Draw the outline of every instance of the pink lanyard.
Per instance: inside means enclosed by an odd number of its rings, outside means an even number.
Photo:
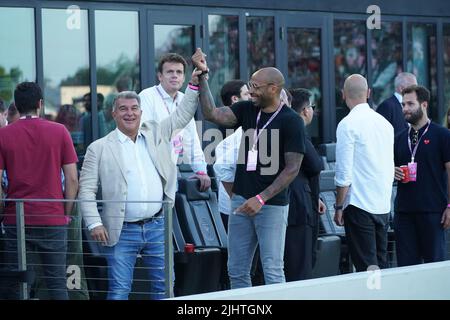
[[[161,98],[164,105],[169,115],[171,114],[169,110],[169,108],[165,101],[165,99],[157,86],[155,86],[156,89]],[[176,98],[176,96],[174,99],[175,102]]]
[[[256,150],[256,145],[259,138],[262,133],[263,130],[268,126],[281,110],[283,105],[281,101],[280,100],[280,104],[277,110],[276,111],[270,118],[263,127],[259,130],[259,135],[258,132],[258,124],[260,119],[261,113],[261,109],[259,112],[257,116],[256,123],[256,130],[254,131],[254,135],[253,139],[254,143],[253,142],[252,150]]]
[[[427,132],[431,123],[430,119],[426,128],[423,133],[418,140],[413,150],[410,136],[410,132],[412,127],[410,125],[408,132],[408,146],[411,153],[411,163],[413,163],[418,147],[419,144],[422,138]]]

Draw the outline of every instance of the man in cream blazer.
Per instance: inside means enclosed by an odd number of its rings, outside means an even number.
[[[171,160],[171,137],[177,130],[185,127],[195,114],[198,102],[198,91],[195,85],[190,85],[179,107],[167,118],[158,124],[154,121],[145,122],[139,131],[140,120],[142,113],[139,96],[134,92],[121,92],[114,101],[113,115],[117,125],[117,129],[88,146],[81,172],[79,200],[96,200],[99,185],[101,185],[101,199],[106,200],[137,201],[158,201],[167,200],[173,202],[175,198],[177,173],[176,163]],[[137,254],[142,254],[144,265],[151,266],[149,270],[152,298],[157,299],[165,297],[164,286],[164,222],[161,203],[103,202],[103,210],[99,213],[96,202],[82,202],[80,206],[83,218],[94,240],[101,242],[105,247],[109,266],[108,270],[109,286],[108,299],[127,299],[131,287],[134,266]],[[197,75],[201,72],[195,71],[192,77],[192,83],[198,83]]]

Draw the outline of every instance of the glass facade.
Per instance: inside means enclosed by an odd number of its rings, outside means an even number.
[[[357,73],[367,77],[366,48],[366,30],[365,21],[336,20],[334,23],[334,45],[335,79],[336,122],[336,124],[344,117],[348,114],[349,110],[342,98],[341,90],[345,80],[349,75]]]
[[[87,10],[42,9],[42,39],[44,83],[44,95],[45,117],[50,120],[57,121],[64,124],[71,134],[78,155],[84,154],[87,146],[93,141],[90,104],[84,103],[85,96],[90,90],[88,25]]]
[[[396,75],[403,71],[402,42],[402,22],[381,22],[381,29],[372,29],[372,40],[370,45],[370,49],[372,54],[372,60],[370,65],[372,74],[371,80],[373,107],[377,106],[383,101],[393,95],[395,90],[394,85],[394,80]]]
[[[268,67],[275,66],[275,42],[274,38],[275,34],[274,27],[274,18],[272,17],[250,16],[246,18],[247,42],[247,51],[248,57],[247,65],[248,67],[247,74],[249,78],[257,70],[263,67]]]
[[[316,105],[315,114],[313,121],[307,128],[309,134],[313,141],[317,141],[320,134],[319,126],[322,109],[321,70],[321,64],[320,29],[306,28],[287,28],[287,42],[288,48],[287,52],[288,62],[288,70],[287,79],[291,88],[305,88],[312,92],[314,103]]]
[[[407,71],[415,74],[417,78],[418,83],[428,88],[431,93],[431,99],[429,109],[429,116],[431,116],[433,120],[437,120],[438,116],[437,101],[437,83],[436,38],[436,27],[432,24],[412,23],[408,23],[407,28]]]
[[[238,16],[220,15],[208,15],[209,50],[209,56],[212,57],[208,62],[211,73],[209,80],[209,85],[215,99],[216,103],[221,104],[220,93],[221,88],[227,81],[239,78],[239,39]]]
[[[443,35],[444,35],[443,40],[444,54],[443,52],[444,71],[443,69],[444,75],[444,101],[443,116],[441,113],[440,119],[442,116],[442,122],[445,124],[450,123],[446,118],[450,109],[450,24],[444,24]]]
[[[174,52],[183,56],[186,60],[188,64],[191,64],[191,57],[195,49],[194,25],[154,25],[154,46],[155,50],[154,55],[155,59],[154,64],[157,71],[159,60],[162,55],[169,52]],[[190,70],[186,70],[186,77],[185,84],[189,83],[190,75]],[[155,83],[159,83],[158,79],[156,75]]]
[[[97,10],[95,14],[96,67],[97,87],[97,94],[104,103],[98,103],[99,108],[98,119],[98,136],[103,137],[115,128],[115,122],[112,116],[112,103],[115,96],[118,92],[130,90],[140,92],[139,38],[138,12],[114,11],[103,11]],[[120,46],[118,41],[120,38]]]
[[[36,65],[35,46],[34,9],[30,8],[12,8],[0,7],[0,40],[2,44],[2,48],[0,51],[0,97],[4,102],[7,107],[13,100],[13,94],[15,86],[19,83],[25,81],[36,81]]]
[[[332,14],[323,16],[323,25],[296,18],[296,12],[260,10],[225,9],[215,8],[213,13],[207,4],[187,14],[173,5],[169,11],[159,5],[131,3],[126,7],[111,3],[97,6],[93,4],[81,8],[55,4],[50,8],[20,8],[11,0],[9,6],[0,7],[0,39],[4,45],[0,53],[0,97],[10,104],[16,83],[24,81],[38,81],[45,93],[45,117],[65,124],[70,131],[78,152],[82,155],[87,145],[94,139],[103,136],[114,127],[107,109],[113,93],[127,89],[139,91],[158,82],[152,70],[142,70],[143,66],[149,69],[156,68],[161,55],[167,52],[177,52],[187,59],[188,65],[196,46],[200,46],[207,52],[211,74],[210,85],[217,104],[220,105],[219,91],[225,82],[234,78],[247,79],[259,68],[273,66],[280,68],[291,87],[304,87],[314,92],[318,115],[309,130],[316,143],[335,140],[335,126],[348,112],[340,93],[344,79],[354,72],[367,77],[372,90],[373,108],[394,93],[394,77],[404,69],[417,75],[419,82],[431,90],[430,116],[441,123],[450,104],[450,20],[444,15],[439,18],[430,17],[418,23],[412,15],[401,16],[384,15],[380,29],[367,30],[365,19],[359,15],[345,14]],[[89,93],[95,88],[98,94],[97,113],[91,115]],[[96,83],[91,80],[90,59],[96,63]],[[321,47],[321,41],[328,41],[331,35],[333,43],[332,51]],[[89,48],[89,36],[95,37],[95,48]],[[147,27],[151,34],[140,34],[141,27]],[[186,84],[189,80],[191,67],[186,70]],[[88,12],[95,18],[89,25]],[[441,71],[437,67],[439,62],[443,67]]]

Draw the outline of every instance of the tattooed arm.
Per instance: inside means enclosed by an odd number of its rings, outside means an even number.
[[[224,107],[216,108],[214,100],[210,91],[208,83],[206,74],[204,74],[199,77],[200,79],[199,83],[200,89],[200,104],[202,108],[202,112],[206,120],[210,121],[222,126],[229,127],[234,127],[237,123],[237,119],[230,107]],[[205,55],[200,48],[198,48],[192,57],[193,63],[197,69],[204,71],[208,71]]]
[[[294,179],[298,174],[304,155],[301,153],[289,152],[284,153],[285,163],[285,167],[271,185],[266,188],[260,195],[266,203],[270,199],[289,186],[289,185]]]
[[[265,203],[284,189],[287,188],[297,175],[299,171],[303,157],[303,153],[287,152],[284,155],[286,165],[277,178],[274,180],[272,184],[259,194]],[[250,216],[254,216],[259,212],[262,207],[262,205],[256,196],[249,199],[235,211],[245,213]]]

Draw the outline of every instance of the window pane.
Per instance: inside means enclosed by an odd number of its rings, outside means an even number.
[[[341,92],[345,79],[350,75],[356,73],[366,76],[366,30],[364,21],[334,21],[334,48],[335,70],[335,79],[336,119],[336,125],[344,117],[348,114],[349,110],[342,98]]]
[[[89,116],[91,110],[86,110],[82,102],[83,95],[90,91],[88,39],[87,11],[83,10],[68,12],[64,9],[42,9],[43,54],[45,115],[47,119],[54,120],[64,124],[71,133],[76,150],[79,155],[84,154],[86,146],[92,141],[92,132],[90,124],[84,126],[80,115]]]
[[[103,106],[98,103],[99,107],[98,122],[99,137],[103,137],[111,131],[115,129],[115,122],[112,116],[112,104],[115,94],[122,91],[131,90],[138,92],[140,91],[139,52],[139,37],[138,16],[138,12],[114,11],[95,11],[96,58],[97,70],[97,93],[101,94],[104,98]],[[120,45],[118,45],[117,39],[120,39]]]
[[[8,8],[4,7],[0,9],[0,37],[2,45],[0,52],[0,98],[4,100],[6,106],[13,101],[13,93],[16,85],[21,82],[26,81],[36,81],[35,50],[34,9],[28,8]]]
[[[371,45],[372,55],[372,61],[371,65],[372,73],[372,97],[375,106],[377,106],[384,100],[393,95],[395,90],[394,85],[394,79],[397,74],[402,71],[402,24],[399,22],[381,22],[381,29],[372,29],[372,41]]]
[[[447,111],[450,107],[450,24],[446,24],[443,26],[444,40],[443,38],[444,43],[443,45],[444,51],[444,107],[445,105],[444,110]],[[445,115],[441,115],[441,117],[444,117],[444,123],[446,123],[445,120]]]
[[[408,38],[407,53],[408,57],[407,62],[407,71],[415,74],[417,78],[418,83],[428,88],[431,92],[431,100],[429,110],[432,119],[438,121],[437,94],[437,74],[436,47],[436,32],[435,25],[431,24],[408,23],[407,30],[407,40]]]
[[[238,16],[208,15],[209,43],[209,53],[212,58],[208,60],[208,66],[211,71],[211,76],[209,80],[211,91],[214,95],[214,99],[221,104],[220,91],[224,83],[230,80],[239,78],[239,47],[238,24]]]
[[[161,56],[170,52],[177,53],[183,56],[188,64],[189,66],[191,63],[191,57],[195,50],[194,27],[193,25],[184,26],[180,25],[154,25],[155,62],[155,69],[157,72],[158,63]],[[190,81],[190,74],[186,74],[185,85]],[[159,83],[159,81],[156,74],[155,83]],[[187,69],[186,72],[190,72]]]
[[[320,29],[300,28],[288,28],[287,31],[288,48],[287,52],[288,62],[288,79],[289,87],[294,88],[305,88],[311,91],[313,95],[313,99],[316,106],[315,116],[312,123],[307,128],[308,132],[312,139],[313,143],[317,143],[320,136],[319,126],[322,122],[321,111],[322,113],[321,84],[321,68]]]
[[[247,31],[248,72],[248,78],[257,70],[263,67],[275,66],[275,55],[274,32],[274,17],[247,17],[246,23]]]

